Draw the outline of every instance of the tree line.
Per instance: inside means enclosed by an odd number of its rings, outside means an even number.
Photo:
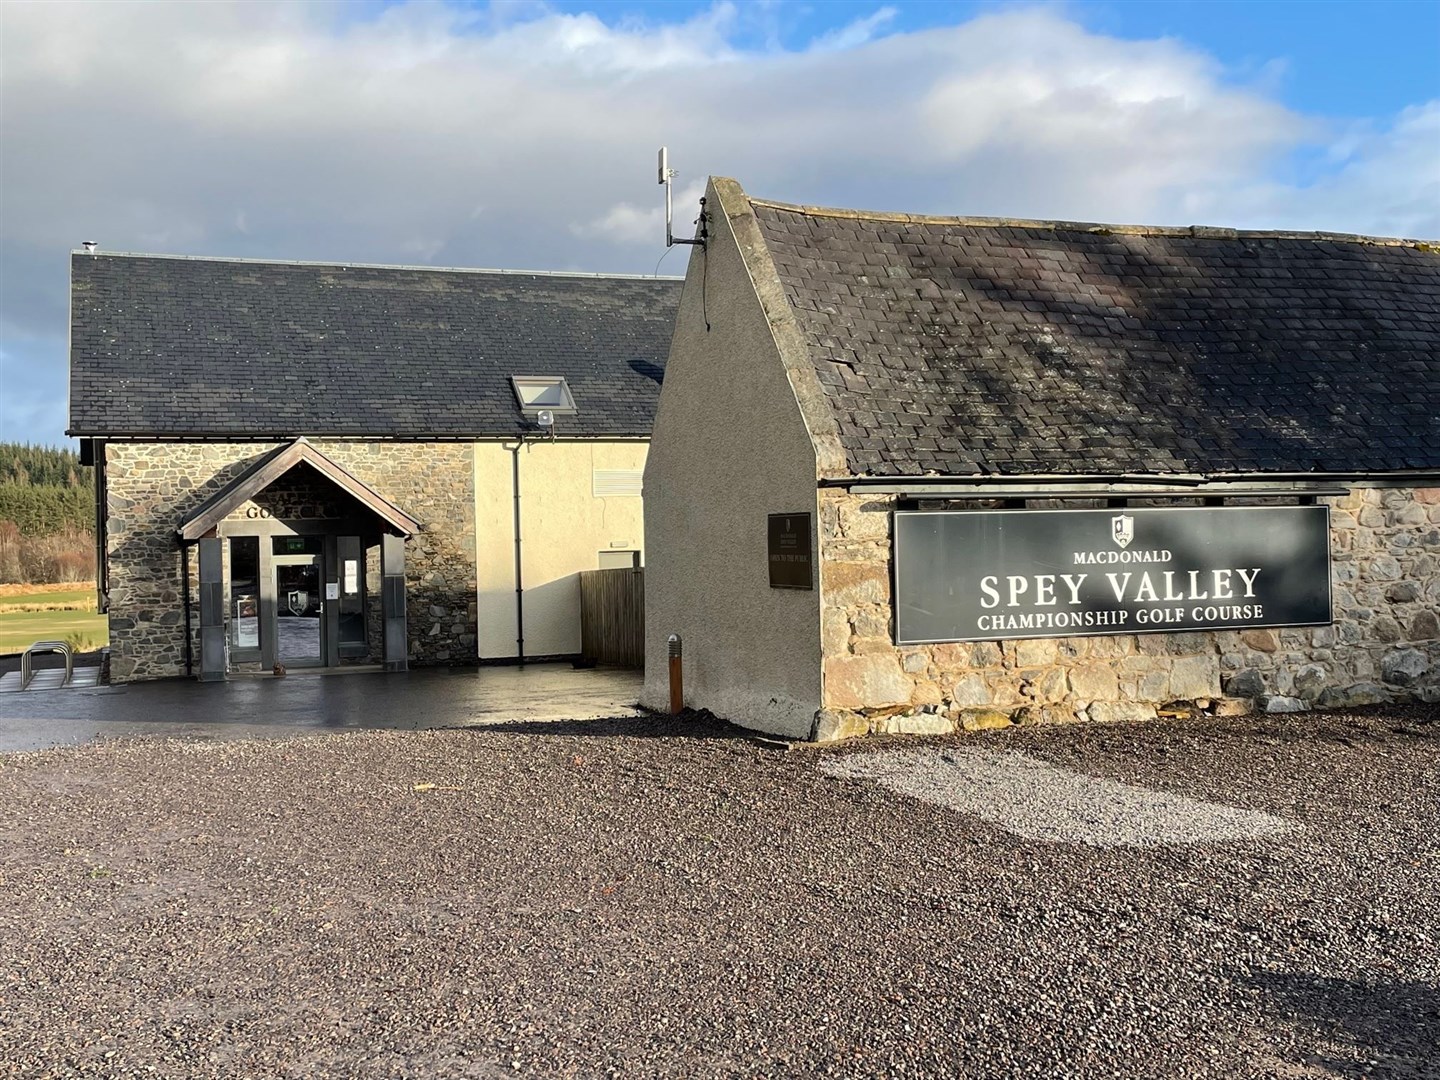
[[[68,449],[0,441],[0,582],[78,581],[94,577],[93,533],[95,518],[92,468],[80,465],[78,454]]]
[[[13,483],[24,485],[92,488],[92,468],[80,464],[78,453],[70,449],[13,442],[0,442],[0,484]]]

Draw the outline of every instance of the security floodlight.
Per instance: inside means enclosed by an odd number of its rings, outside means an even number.
[[[542,410],[538,412],[536,419],[537,425],[542,428],[552,428],[554,424],[554,413],[549,410]]]

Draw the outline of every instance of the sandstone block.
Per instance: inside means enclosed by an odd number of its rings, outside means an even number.
[[[824,660],[824,684],[825,704],[832,709],[861,709],[909,703],[914,687],[913,680],[902,671],[893,650],[866,655],[830,657]]]
[[[889,515],[884,512],[884,504],[869,504],[878,505],[878,509],[864,509],[860,506],[842,503],[839,508],[839,525],[841,533],[849,540],[886,540],[889,535]]]
[[[1249,715],[1256,708],[1253,699],[1245,698],[1226,697],[1221,699],[1215,703],[1212,711],[1214,715],[1222,717]]]
[[[1025,639],[1015,643],[1015,664],[1023,668],[1047,666],[1055,663],[1059,657],[1055,639]]]
[[[1002,650],[997,642],[977,642],[972,646],[970,662],[972,666],[979,668],[995,666],[1001,663],[1003,658]]]
[[[851,634],[851,628],[847,612],[843,608],[827,606],[822,617],[822,643],[824,655],[840,655],[848,651]]]
[[[1012,719],[1015,724],[1023,726],[1032,726],[1042,724],[1074,723],[1078,718],[1072,709],[1056,705],[1030,705],[1017,710],[1013,715]]]
[[[813,742],[827,742],[863,736],[869,733],[870,723],[865,717],[849,711],[828,709],[822,711],[817,715],[813,729]]]
[[[942,670],[954,671],[971,667],[972,649],[969,644],[961,643],[952,643],[932,646],[931,652],[936,666]]]
[[[1100,723],[1135,722],[1151,720],[1157,716],[1154,704],[1130,701],[1107,702],[1092,702],[1086,711],[1086,715],[1089,720]]]
[[[851,640],[851,649],[856,655],[886,653],[894,653],[894,646],[888,637],[869,637],[865,638],[857,637]]]
[[[1172,666],[1170,678],[1171,695],[1175,698],[1189,700],[1201,697],[1220,696],[1221,689],[1218,658],[1211,656],[1190,656],[1177,659]]]
[[[1081,699],[1107,701],[1115,699],[1119,696],[1119,685],[1115,672],[1109,665],[1089,664],[1070,669],[1068,678],[1071,691],[1074,696]]]
[[[888,609],[872,607],[864,607],[854,611],[851,620],[855,636],[859,638],[883,638],[888,641],[890,637],[890,622]]]
[[[888,604],[890,599],[889,576],[884,565],[871,563],[827,561],[822,564],[822,579],[826,604],[849,606],[865,604]]]
[[[925,706],[930,705],[937,706],[943,703],[944,698],[941,688],[937,683],[927,680],[921,680],[916,683],[911,699],[911,704],[917,706]]]
[[[1273,631],[1267,629],[1246,630],[1239,635],[1242,642],[1251,649],[1269,653],[1275,652],[1279,647],[1279,642]]]
[[[982,676],[975,672],[960,679],[952,688],[950,696],[956,706],[979,706],[991,704],[992,699],[991,692]]]
[[[1046,703],[1059,701],[1065,697],[1067,688],[1066,672],[1060,668],[1049,668],[1038,672],[1030,673],[1020,688],[1023,696],[1037,702]]]
[[[910,674],[916,674],[923,673],[928,668],[928,658],[925,653],[915,650],[910,650],[902,653],[901,664],[904,671]]]
[[[890,717],[880,722],[879,729],[887,734],[904,735],[930,735],[949,734],[955,730],[954,722],[943,715],[924,713],[912,713]]]
[[[1136,637],[1128,635],[1092,638],[1090,642],[1090,655],[1095,658],[1117,658],[1129,655],[1135,652]]]
[[[1013,726],[1013,721],[1008,713],[992,710],[967,710],[960,713],[959,718],[959,724],[965,731],[977,731],[998,729]]]
[[[1165,701],[1176,695],[1172,693],[1169,674],[1163,672],[1153,672],[1141,676],[1136,688],[1135,695],[1139,700],[1153,702]]]

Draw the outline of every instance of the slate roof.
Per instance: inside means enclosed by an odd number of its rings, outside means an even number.
[[[750,200],[836,421],[851,476],[1321,472],[1440,470],[1440,247],[1413,242],[1306,234],[1272,234],[855,213]]]
[[[115,254],[72,256],[70,431],[71,435],[267,438],[306,436],[376,436],[420,439],[511,436],[526,429],[509,380],[512,375],[564,375],[574,394],[579,415],[559,419],[558,436],[649,436],[682,282],[674,279],[246,261]]]

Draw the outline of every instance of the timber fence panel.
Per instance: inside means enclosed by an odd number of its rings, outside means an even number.
[[[580,572],[582,655],[586,661],[632,668],[642,668],[644,664],[644,574],[642,568],[623,568]]]

